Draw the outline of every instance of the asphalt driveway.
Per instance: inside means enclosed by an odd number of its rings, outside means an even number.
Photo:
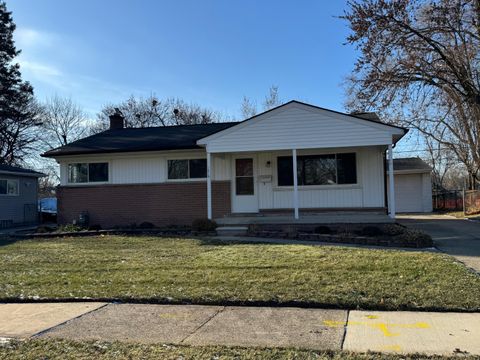
[[[468,266],[480,272],[480,222],[460,219],[445,215],[429,214],[423,214],[421,215],[397,215],[397,221],[407,226],[414,227],[422,230],[431,235],[437,248],[446,253],[453,256],[464,263]]]

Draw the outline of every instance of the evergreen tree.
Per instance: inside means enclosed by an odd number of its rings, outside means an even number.
[[[0,164],[13,164],[21,162],[26,155],[32,150],[32,146],[35,140],[35,136],[33,132],[36,120],[36,108],[33,96],[33,88],[29,83],[22,80],[20,70],[20,65],[13,60],[19,55],[20,51],[16,49],[13,39],[13,33],[15,29],[11,13],[7,11],[6,3],[0,0]]]

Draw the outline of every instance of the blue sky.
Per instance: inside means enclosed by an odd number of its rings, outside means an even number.
[[[124,100],[131,94],[145,96],[154,93],[161,98],[173,96],[215,109],[234,118],[240,118],[240,103],[245,94],[261,103],[271,84],[278,85],[281,100],[298,99],[336,110],[343,110],[344,94],[342,83],[353,67],[357,52],[352,47],[343,44],[349,31],[345,22],[335,17],[342,14],[347,1],[264,1],[252,0],[232,1],[194,0],[164,1],[32,0],[7,0],[7,7],[12,11],[17,27],[15,37],[17,45],[22,50],[21,61],[23,77],[33,84],[38,97],[42,100],[55,94],[72,98],[93,116],[104,104]]]

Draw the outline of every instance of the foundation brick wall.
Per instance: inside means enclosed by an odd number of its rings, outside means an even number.
[[[187,182],[183,183],[141,184],[102,185],[94,186],[62,186],[57,189],[58,207],[58,224],[70,223],[79,217],[80,213],[87,211],[90,218],[90,225],[97,224],[105,228],[110,228],[116,226],[125,226],[134,223],[150,222],[157,226],[174,225],[190,225],[194,219],[207,217],[207,195],[206,182]],[[230,181],[212,181],[212,209],[214,219],[231,213]]]

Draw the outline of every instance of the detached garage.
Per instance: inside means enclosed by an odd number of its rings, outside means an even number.
[[[395,192],[396,213],[417,212],[432,212],[432,196],[431,167],[420,158],[399,158],[394,160],[393,164],[394,168]]]

